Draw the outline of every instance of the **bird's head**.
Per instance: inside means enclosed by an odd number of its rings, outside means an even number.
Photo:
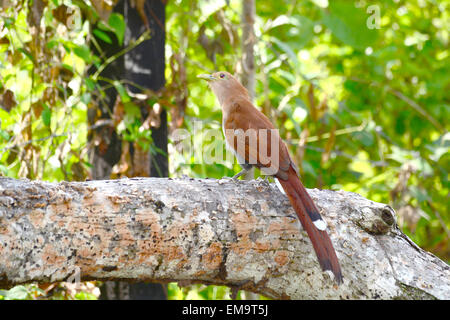
[[[202,74],[198,76],[198,77],[208,81],[209,85],[221,104],[225,102],[228,97],[240,95],[244,94],[248,98],[248,92],[233,75],[225,71],[220,71],[215,73],[209,74]]]

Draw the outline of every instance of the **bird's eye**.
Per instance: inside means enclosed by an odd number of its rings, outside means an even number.
[[[225,78],[225,74],[221,73],[220,76],[220,78],[223,78],[221,79]]]

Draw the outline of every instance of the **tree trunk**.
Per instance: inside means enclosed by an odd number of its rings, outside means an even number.
[[[128,1],[119,1],[114,10],[122,14],[126,23],[126,29],[124,39],[124,47],[128,46],[134,41],[149,27],[151,34],[151,38],[117,59],[111,66],[105,69],[102,75],[107,78],[121,80],[128,80],[127,89],[133,93],[142,93],[140,88],[145,88],[156,91],[165,86],[165,57],[164,53],[165,45],[165,4],[161,1],[148,1],[140,2],[144,6]],[[168,173],[167,144],[168,140],[167,129],[167,115],[164,109],[159,115],[159,126],[151,128],[154,147],[163,152],[152,156],[149,152],[145,152],[138,148],[136,143],[126,143],[128,149],[132,159],[129,175],[134,176],[144,176],[167,177]],[[107,281],[101,288],[101,299],[165,299],[165,293],[160,284],[135,283],[135,284]],[[114,161],[109,161],[108,153],[103,154],[97,151],[102,148],[95,148],[91,162],[93,163],[92,178],[97,179],[109,179],[112,168],[120,159],[121,142],[112,128],[101,129],[117,139],[102,139],[105,143],[104,149],[113,151]],[[104,113],[104,118],[109,118],[114,111],[114,106],[117,95],[117,91],[113,88],[108,91],[109,111]],[[117,43],[111,45],[99,41],[107,52],[108,57],[124,49]],[[143,123],[149,114],[149,106],[145,104],[141,109]]]
[[[344,283],[338,287],[330,274],[321,271],[309,239],[299,223],[287,197],[281,194],[276,187],[262,180],[249,181],[149,178],[57,183],[0,178],[0,287],[32,282],[52,282],[63,281],[78,275],[80,280],[120,280],[217,284],[247,290],[278,299],[450,299],[450,267],[433,255],[421,249],[399,230],[395,222],[395,214],[389,206],[368,200],[354,193],[314,189],[309,191],[328,224],[328,230],[343,269]]]
[[[252,102],[255,96],[255,66],[254,49],[256,38],[254,30],[254,26],[256,11],[255,0],[242,0],[243,9],[242,16],[243,31],[242,36],[242,66],[243,70],[242,75],[242,83],[247,89]]]

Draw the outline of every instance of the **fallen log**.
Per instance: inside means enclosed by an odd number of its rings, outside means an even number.
[[[345,282],[338,287],[330,274],[321,271],[309,239],[297,219],[286,196],[280,193],[276,187],[263,180],[243,181],[204,179],[141,178],[52,183],[40,181],[19,180],[0,177],[0,288],[31,282],[54,282],[71,280],[120,280],[162,282],[176,281],[182,284],[198,283],[224,285],[258,293],[277,299],[450,299],[450,267],[438,258],[418,247],[398,228],[394,211],[387,205],[368,200],[355,193],[312,189],[308,190],[328,224],[328,230],[342,267]]]

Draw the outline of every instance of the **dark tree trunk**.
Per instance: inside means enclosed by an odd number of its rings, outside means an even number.
[[[150,0],[145,3],[145,13],[151,33],[151,38],[117,59],[103,71],[102,76],[112,79],[126,79],[137,86],[128,85],[128,91],[135,93],[140,93],[138,86],[150,89],[156,91],[162,88],[165,84],[164,70],[165,66],[165,29],[165,5],[163,1],[155,0]],[[121,142],[114,129],[108,126],[98,128],[96,134],[101,134],[101,141],[105,141],[105,146],[95,146],[90,160],[93,165],[92,179],[109,179],[112,167],[120,160],[121,150]],[[144,283],[133,283],[107,281],[101,288],[101,299],[166,299],[166,294],[162,284]],[[131,1],[119,1],[113,11],[123,14],[126,26],[123,48],[117,43],[109,45],[98,40],[106,54],[105,58],[115,54],[134,41],[146,30],[146,26],[137,9],[132,7]],[[149,157],[148,170],[151,176],[162,177],[168,177],[167,141],[167,114],[164,110],[160,115],[160,124],[158,128],[152,128],[153,147],[163,152]],[[108,120],[113,111],[118,91],[112,88],[107,91],[106,105],[102,106],[101,117]],[[142,113],[144,120],[148,114],[148,108],[143,107]],[[95,119],[96,111],[91,111],[90,119]],[[135,152],[132,145],[130,145],[130,154]],[[116,38],[111,34],[112,39]],[[92,126],[93,121],[89,120]]]

